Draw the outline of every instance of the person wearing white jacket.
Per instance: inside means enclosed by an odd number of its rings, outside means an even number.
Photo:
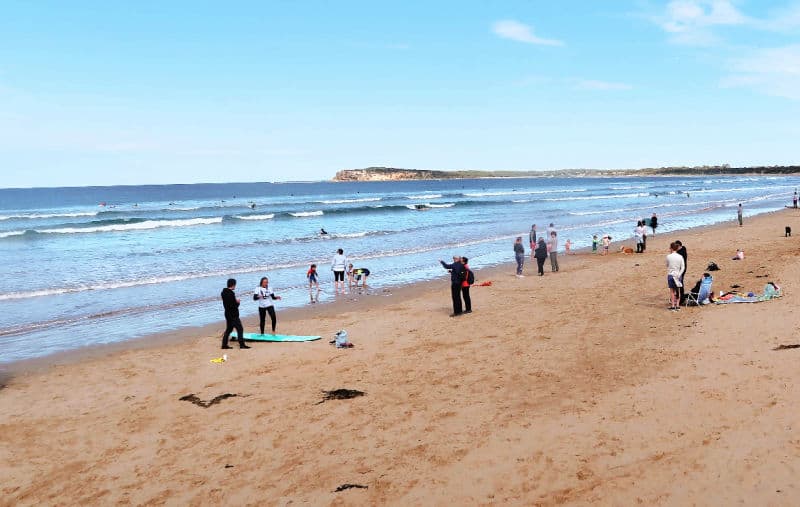
[[[667,276],[667,281],[670,292],[670,310],[675,311],[679,310],[679,302],[680,304],[679,291],[683,284],[682,275],[685,270],[685,265],[683,257],[676,251],[681,247],[675,242],[670,243],[670,253],[666,256]]]
[[[348,262],[346,257],[343,253],[343,249],[339,248],[336,253],[331,262],[331,269],[334,275],[334,289],[335,293],[339,293],[339,287],[341,287],[341,293],[345,295],[345,273]]]

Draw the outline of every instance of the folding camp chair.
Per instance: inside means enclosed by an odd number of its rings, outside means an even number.
[[[713,277],[709,276],[707,277],[703,276],[698,292],[698,293],[691,292],[686,295],[685,306],[698,306],[702,304],[702,302],[708,299],[712,293],[712,289]]]

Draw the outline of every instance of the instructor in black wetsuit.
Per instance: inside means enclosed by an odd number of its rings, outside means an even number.
[[[685,285],[685,275],[687,270],[688,254],[686,247],[682,243],[682,242],[678,240],[674,242],[679,246],[677,253],[683,258],[684,262],[684,268],[681,277],[682,286],[679,289],[679,304],[684,304],[686,296],[684,291]]]
[[[236,280],[232,278],[227,280],[227,287],[222,290],[221,295],[224,308],[226,323],[226,328],[222,340],[222,349],[228,349],[233,348],[228,345],[229,335],[236,328],[239,345],[241,349],[251,348],[245,344],[243,327],[239,315],[239,307],[240,301],[236,296],[234,292],[236,285]]]
[[[461,315],[463,311],[461,295],[461,286],[464,279],[464,267],[459,256],[453,256],[453,264],[448,264],[441,260],[440,262],[444,268],[450,270],[451,276],[451,294],[453,306],[453,313],[449,316],[454,317]]]

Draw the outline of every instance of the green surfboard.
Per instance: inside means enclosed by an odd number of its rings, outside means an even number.
[[[319,340],[322,336],[304,336],[292,335],[268,334],[246,333],[243,334],[246,341],[282,342],[302,342]],[[234,332],[230,335],[232,339],[237,339],[238,337],[236,332]]]

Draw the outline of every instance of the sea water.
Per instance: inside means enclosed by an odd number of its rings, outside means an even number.
[[[262,276],[269,276],[271,288],[282,297],[277,309],[310,304],[305,274],[311,263],[317,263],[321,281],[321,303],[335,299],[329,261],[340,247],[356,267],[370,268],[369,290],[379,295],[391,287],[448,276],[437,261],[458,254],[467,256],[475,270],[513,260],[512,238],[526,235],[535,222],[540,234],[553,222],[559,233],[559,245],[570,239],[575,248],[590,246],[592,235],[610,234],[615,240],[631,238],[637,220],[659,214],[659,233],[736,219],[736,205],[743,203],[745,217],[782,208],[789,203],[800,178],[792,176],[712,177],[528,178],[381,182],[252,183],[0,190],[0,364],[96,344],[117,342],[155,333],[167,335],[181,328],[223,321],[220,292],[229,276],[237,279],[243,317],[258,313],[251,294]]]

